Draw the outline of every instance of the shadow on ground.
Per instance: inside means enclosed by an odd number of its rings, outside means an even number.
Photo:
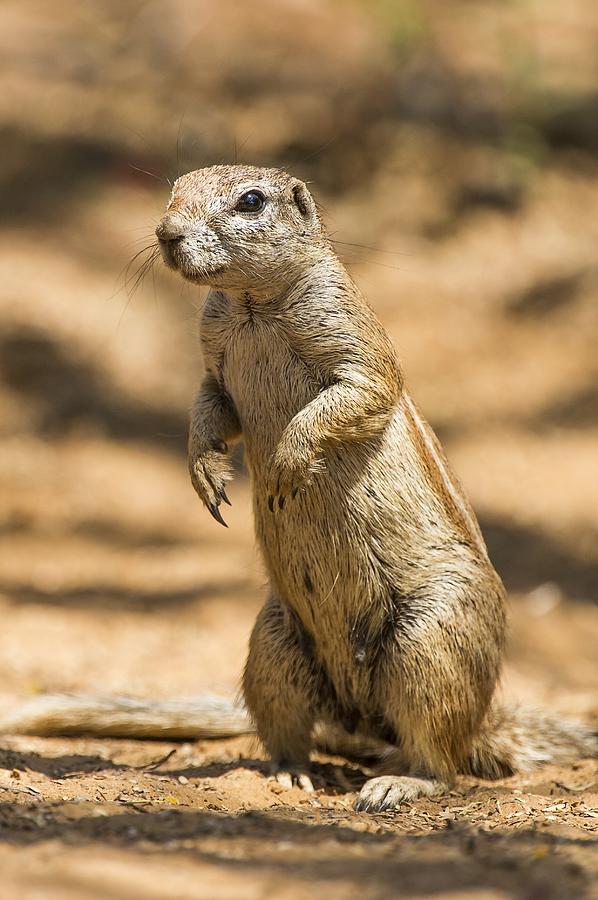
[[[598,424],[598,387],[595,383],[591,383],[586,386],[554,401],[536,417],[531,421],[532,427],[542,430],[549,428],[595,428]]]
[[[498,518],[482,517],[480,522],[492,561],[509,591],[526,592],[548,582],[554,583],[572,600],[596,601],[598,597],[598,560],[594,558],[583,558],[576,555],[540,529],[527,527]]]
[[[115,764],[112,760],[96,755],[69,754],[54,757],[50,756],[47,757],[35,752],[23,752],[11,749],[0,749],[0,768],[13,771],[31,771],[40,773],[50,778],[63,778],[73,775],[87,774],[109,769],[114,771],[118,770],[131,769],[128,765]]]
[[[305,822],[297,819],[303,813],[288,807],[280,807],[274,812],[248,812],[237,816],[203,811],[166,810],[82,816],[80,806],[55,809],[38,803],[25,807],[10,803],[0,804],[0,842],[29,846],[45,840],[60,841],[69,846],[97,843],[150,853],[163,846],[182,853],[188,859],[215,863],[222,867],[254,874],[265,872],[309,882],[350,883],[367,891],[368,898],[394,896],[398,885],[409,895],[429,895],[450,890],[509,889],[509,895],[530,898],[583,897],[587,881],[579,868],[555,852],[559,847],[589,844],[583,839],[561,837],[538,840],[538,833],[530,828],[513,834],[483,833],[466,825],[421,836],[406,836],[383,830],[373,833],[357,831],[338,822],[347,816],[322,810],[319,824],[314,821],[314,811],[304,814]],[[405,813],[387,814],[388,825]],[[227,847],[236,847],[235,858],[231,858]],[[548,849],[546,853],[538,853],[539,842]],[[514,878],[519,888],[513,893]]]
[[[0,583],[0,593],[10,602],[22,605],[33,604],[78,609],[107,609],[130,610],[149,613],[165,608],[170,609],[196,603],[204,599],[222,598],[235,595],[247,588],[248,581],[238,578],[205,583],[182,589],[149,590],[141,588],[124,588],[110,583],[89,585],[57,590],[45,589],[29,584],[14,582]]]
[[[155,409],[135,401],[116,389],[107,376],[90,360],[77,356],[71,346],[34,327],[14,327],[0,337],[0,378],[8,388],[27,400],[33,411],[34,431],[43,436],[53,437],[65,434],[75,425],[85,425],[106,436],[123,440],[139,440],[186,456],[187,432],[187,415],[159,408]]]

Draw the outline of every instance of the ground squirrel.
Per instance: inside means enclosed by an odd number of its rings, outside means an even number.
[[[501,707],[492,702],[501,667],[505,635],[505,591],[489,560],[477,520],[434,435],[409,396],[391,340],[336,256],[314,201],[304,183],[281,170],[239,166],[214,166],[179,177],[156,232],[165,263],[191,282],[211,287],[203,308],[200,331],[207,372],[191,412],[188,462],[194,487],[211,514],[224,525],[221,510],[231,473],[229,447],[242,436],[251,479],[256,532],[270,580],[269,594],[254,626],[242,684],[246,708],[283,781],[292,777],[309,790],[309,758],[315,735],[329,728],[375,740],[384,749],[384,772],[366,782],[356,801],[356,809],[385,810],[407,800],[443,793],[461,771],[493,779],[550,759],[595,753],[595,737],[582,726]],[[93,700],[79,700],[86,712],[72,712],[70,730],[100,731],[101,713]],[[250,730],[245,710],[239,709],[219,733]],[[103,733],[146,733],[123,708],[123,728],[103,728]],[[185,726],[168,730],[168,709],[153,718],[160,736],[180,736]],[[42,714],[34,727],[23,714],[11,723],[20,730],[43,730]],[[196,720],[203,715],[201,704],[193,700]]]

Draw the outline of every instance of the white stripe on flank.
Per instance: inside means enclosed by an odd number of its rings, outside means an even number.
[[[403,396],[410,411],[419,433],[436,464],[439,473],[446,489],[463,515],[465,520],[469,525],[472,533],[475,538],[478,547],[487,557],[487,551],[477,523],[470,510],[464,502],[462,497],[457,490],[444,461],[438,452],[411,398],[407,393],[403,391]]]

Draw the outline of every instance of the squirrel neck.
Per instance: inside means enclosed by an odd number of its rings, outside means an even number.
[[[328,287],[335,288],[342,284],[349,286],[352,282],[344,266],[330,246],[323,246],[316,257],[306,258],[305,262],[292,269],[277,273],[275,277],[264,279],[263,283],[253,282],[249,285],[232,289],[227,287],[223,292],[235,303],[242,305],[279,305],[307,293],[313,293],[314,297],[325,294]]]

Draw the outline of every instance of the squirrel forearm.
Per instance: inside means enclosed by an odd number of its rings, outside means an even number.
[[[189,441],[190,445],[194,443],[211,444],[233,440],[241,435],[241,427],[235,407],[232,400],[212,373],[207,373],[191,408]]]
[[[227,442],[239,436],[241,428],[237,413],[232,401],[213,374],[208,372],[191,409],[188,448],[188,464],[192,483],[198,495],[213,517],[222,525],[226,525],[219,510],[221,502],[229,503],[225,489],[226,482],[233,476]]]
[[[307,443],[317,452],[328,443],[372,437],[382,432],[390,420],[400,395],[400,385],[397,378],[389,384],[376,381],[359,372],[351,372],[323,390],[292,419],[282,437],[282,442]]]
[[[389,422],[400,394],[400,386],[398,380],[392,384],[392,390],[387,390],[385,384],[369,378],[354,369],[348,376],[342,377],[324,389],[301,410],[297,413],[284,430],[272,457],[268,479],[269,505],[272,510],[275,496],[281,497],[290,492],[294,495],[301,485],[308,483],[312,475],[321,468],[323,455],[328,445],[346,441],[362,439],[379,435]]]

